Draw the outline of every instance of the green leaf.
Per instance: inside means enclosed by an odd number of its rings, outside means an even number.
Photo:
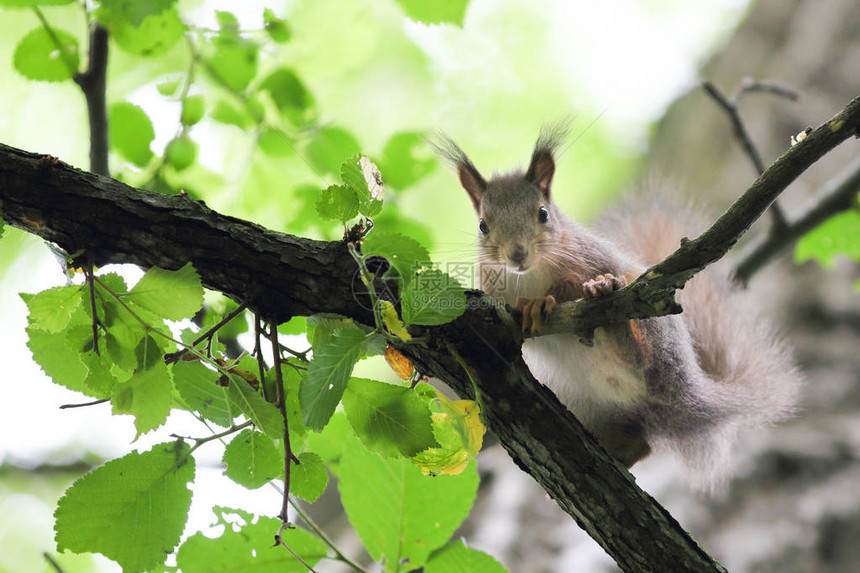
[[[117,151],[130,162],[139,167],[145,167],[154,155],[150,147],[154,139],[155,134],[152,122],[143,109],[134,104],[127,102],[111,104],[108,111],[109,119],[109,140],[111,148]]]
[[[243,379],[231,373],[228,389],[228,394],[231,400],[248,419],[252,421],[257,428],[273,439],[283,439],[284,422],[279,410],[275,405],[266,401],[261,394],[254,389]]]
[[[397,233],[371,232],[362,244],[362,253],[366,256],[381,256],[387,259],[398,272],[405,286],[409,284],[419,269],[430,264],[430,255],[426,248],[412,238]]]
[[[87,373],[84,383],[90,391],[86,393],[100,399],[109,399],[119,381],[112,373],[110,360],[106,359],[103,352],[101,357],[90,350],[79,354],[80,361],[84,364],[87,369]],[[84,326],[79,328],[86,330]]]
[[[62,30],[52,28],[50,33],[44,28],[40,27],[29,32],[16,46],[13,59],[15,69],[30,80],[55,82],[71,79],[78,70],[80,62],[77,39],[70,34]]]
[[[221,30],[236,33],[239,29],[239,22],[235,15],[227,11],[215,10],[215,17]]]
[[[225,41],[219,43],[213,56],[206,61],[209,71],[225,84],[227,88],[237,93],[243,92],[257,74],[259,48],[251,42],[241,41]]]
[[[188,444],[178,441],[157,445],[145,453],[133,452],[121,458],[110,461],[74,483],[59,501],[55,516],[56,543],[60,551],[67,549],[77,553],[98,552],[119,563],[125,571],[140,571],[160,565],[177,545],[185,525],[191,501],[191,492],[187,484],[194,479],[195,467]]]
[[[384,456],[405,456],[410,457],[428,448],[438,446],[432,430],[430,412],[427,403],[409,388],[361,378],[351,378],[343,397],[343,405],[348,419],[355,433],[368,449]]]
[[[284,20],[277,17],[271,9],[266,8],[263,13],[264,27],[274,42],[283,43],[288,42],[292,35],[288,23]]]
[[[405,13],[410,19],[428,24],[436,24],[451,23],[462,27],[466,10],[468,4],[468,0],[449,0],[430,2],[423,0],[395,0],[403,8]]]
[[[357,327],[335,331],[333,335],[324,337],[313,346],[313,358],[308,367],[307,375],[300,389],[300,397],[305,425],[312,430],[319,431],[324,427],[334,412],[344,392],[355,364],[364,352],[364,341],[367,335]]]
[[[244,130],[252,125],[253,120],[249,114],[245,111],[222,99],[217,101],[209,115],[214,120],[224,124],[236,126]]]
[[[294,72],[286,68],[279,68],[267,76],[260,85],[260,91],[268,92],[277,107],[289,120],[298,125],[302,125],[311,119],[309,111],[314,103],[314,98]]]
[[[261,150],[268,155],[276,157],[282,157],[295,154],[294,148],[283,131],[271,128],[266,126],[259,134],[257,143]]]
[[[167,161],[175,170],[180,171],[188,168],[195,161],[197,154],[197,144],[191,138],[186,135],[181,135],[169,141],[165,148],[164,155]]]
[[[187,126],[191,126],[199,122],[203,117],[205,113],[205,96],[197,94],[186,98],[183,104],[180,119],[181,124]]]
[[[72,313],[81,306],[83,286],[71,285],[73,286],[58,287],[40,292],[26,301],[29,311],[29,323],[35,327],[50,333],[55,333],[64,329],[71,319]]]
[[[308,144],[306,148],[306,155],[313,168],[323,174],[333,174],[338,173],[344,159],[356,154],[360,153],[360,145],[353,135],[343,129],[335,127],[327,127],[318,131],[315,136]]]
[[[362,162],[367,162],[374,168],[376,167],[366,159],[357,154],[352,156],[342,163],[341,168],[341,178],[344,186],[352,190],[358,199],[358,209],[360,213],[368,217],[376,216],[381,210],[383,202],[381,198],[381,184],[373,184],[379,189],[378,194],[372,193],[365,175],[362,169]]]
[[[311,452],[304,452],[297,457],[301,463],[297,465],[292,461],[290,493],[310,503],[314,503],[325,490],[328,483],[328,474],[322,458],[318,454]]]
[[[236,436],[226,447],[222,460],[226,465],[225,475],[237,483],[250,489],[256,489],[274,479],[282,476],[284,464],[283,454],[274,445],[272,439],[259,432],[246,429]]]
[[[856,261],[860,261],[860,210],[849,210],[835,215],[808,233],[798,241],[795,250],[795,262],[800,263],[813,258],[826,267],[832,267],[835,256],[844,255]]]
[[[305,333],[307,329],[306,318],[304,317],[293,317],[291,320],[278,326],[278,333],[286,335],[296,335]]]
[[[68,330],[76,326],[84,328],[91,328],[89,315],[79,306],[72,314],[65,330],[55,333],[51,333],[40,329],[31,323],[26,330],[29,339],[28,346],[35,360],[46,374],[56,383],[72,390],[81,392],[88,395],[92,395],[92,390],[86,385],[84,381],[88,373],[87,368],[80,362],[79,355],[82,349],[67,347],[66,342]],[[25,301],[32,300],[33,295],[22,295]]]
[[[508,573],[507,569],[487,553],[467,547],[461,538],[449,543],[434,553],[424,568],[424,573]]]
[[[404,289],[401,300],[401,309],[404,322],[408,325],[416,324],[421,325],[435,325],[444,324],[453,320],[462,315],[466,307],[466,297],[463,289],[458,282],[446,274],[436,269],[426,269],[418,274]]]
[[[339,475],[339,489],[344,509],[371,556],[377,561],[385,560],[386,571],[412,570],[423,565],[432,551],[445,543],[467,516],[474,501],[479,480],[474,461],[461,475],[429,477],[423,475],[409,460],[402,458],[382,458],[370,452],[354,439],[344,450]]]
[[[220,536],[213,539],[198,532],[184,542],[177,553],[177,564],[183,573],[219,573],[238,572],[261,573],[306,573],[309,569],[282,547],[273,545],[273,540],[281,525],[280,521],[266,517],[259,517],[256,523],[250,524],[250,518],[242,519],[240,525],[227,524]],[[321,540],[309,532],[300,528],[284,529],[281,534],[283,543],[312,567],[321,559],[328,556],[327,547]],[[238,515],[246,513],[237,510]]]
[[[166,420],[173,403],[173,385],[167,366],[160,360],[149,369],[136,371],[130,379],[116,385],[111,396],[112,410],[113,414],[130,414],[135,416],[135,426],[137,430],[137,437],[162,425]]]
[[[159,93],[164,96],[170,96],[176,93],[178,89],[179,85],[179,80],[174,79],[172,80],[165,80],[157,84],[156,83],[156,88]]]
[[[230,426],[238,412],[233,410],[232,404],[228,397],[227,387],[218,384],[221,374],[211,370],[196,361],[182,361],[173,365],[173,374],[174,384],[181,398],[190,410],[196,411],[206,419],[224,427]]]
[[[38,6],[58,6],[72,3],[76,0],[0,0],[0,6],[8,8],[30,8]]]
[[[343,412],[337,410],[321,432],[308,432],[305,442],[305,448],[319,455],[326,464],[333,472],[337,472],[340,458],[347,443],[347,437],[353,437],[353,432]],[[349,444],[355,439],[351,438]]]
[[[316,211],[322,218],[336,220],[344,223],[358,215],[358,198],[353,190],[343,185],[332,185],[320,192],[320,196],[316,204]]]
[[[136,16],[129,20],[125,15],[97,12],[98,20],[111,32],[111,37],[123,51],[140,56],[154,56],[164,54],[182,38],[185,28],[175,7],[166,9],[143,16],[139,23],[135,23]],[[149,2],[130,2],[129,4],[137,6],[144,6]],[[139,15],[149,10],[145,8]]]
[[[177,0],[102,0],[97,11],[97,17],[101,23],[108,25],[125,23],[135,27],[140,26],[147,17],[159,15],[174,5]]]
[[[192,317],[201,307],[203,300],[203,289],[199,276],[191,264],[189,262],[177,271],[171,271],[155,267],[150,268],[128,294],[127,299],[137,305],[161,317],[171,320],[179,320]]]
[[[427,143],[424,134],[419,132],[404,132],[396,134],[389,139],[384,148],[380,168],[385,177],[386,183],[399,190],[406,189],[433,171],[439,165]]]

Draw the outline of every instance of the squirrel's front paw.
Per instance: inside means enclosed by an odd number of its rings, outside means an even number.
[[[609,294],[625,286],[626,282],[623,278],[607,273],[598,276],[588,281],[584,282],[582,286],[586,297],[592,298]]]
[[[522,313],[522,331],[526,332],[530,331],[535,334],[539,334],[543,321],[549,314],[556,305],[556,299],[551,295],[535,298],[517,297],[514,307],[515,311]]]

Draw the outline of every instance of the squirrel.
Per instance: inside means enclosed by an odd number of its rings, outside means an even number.
[[[726,479],[731,446],[740,432],[784,420],[795,412],[802,379],[791,352],[767,321],[756,313],[728,272],[712,264],[689,281],[678,294],[683,314],[637,320],[596,329],[593,345],[585,345],[574,333],[529,337],[522,346],[523,358],[537,380],[549,387],[612,456],[629,468],[656,449],[676,452],[694,489],[714,489]],[[695,236],[696,216],[691,209],[679,207],[666,198],[641,195],[605,215],[591,230],[569,219],[552,200],[551,186],[555,170],[555,153],[567,133],[563,128],[543,129],[534,149],[528,168],[485,179],[464,152],[451,140],[441,135],[434,146],[452,164],[478,215],[479,283],[484,293],[514,307],[522,316],[522,328],[538,334],[543,321],[557,303],[605,295],[620,288],[675,250],[684,236]]]

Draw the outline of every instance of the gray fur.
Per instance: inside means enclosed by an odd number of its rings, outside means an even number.
[[[530,339],[523,347],[524,358],[538,380],[549,386],[590,431],[628,466],[648,452],[617,445],[617,438],[634,427],[653,449],[670,449],[682,459],[694,487],[713,488],[726,476],[731,445],[740,433],[782,420],[794,413],[802,380],[789,349],[718,264],[695,276],[677,296],[686,311],[681,315],[635,321],[634,328],[644,335],[647,358],[635,368],[617,353],[634,355],[637,346],[626,327],[597,329],[594,348],[585,347],[573,335],[552,335]],[[481,273],[482,289],[512,305],[518,296],[537,298],[551,293],[563,300],[583,295],[575,290],[584,282],[606,272],[631,279],[675,250],[683,236],[693,237],[702,230],[702,222],[692,209],[659,193],[635,196],[605,215],[593,231],[571,222],[551,201],[548,185],[542,191],[537,181],[542,174],[552,178],[554,154],[563,140],[566,131],[556,128],[543,131],[534,150],[529,169],[491,178],[472,199],[479,216],[488,224],[488,234],[479,233],[481,263],[504,268],[504,289]],[[465,153],[447,138],[441,152],[458,167],[480,175]],[[520,269],[511,254],[518,244],[529,252]],[[549,211],[549,221],[541,224],[536,216],[541,205]]]

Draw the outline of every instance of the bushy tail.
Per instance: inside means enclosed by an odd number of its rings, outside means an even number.
[[[770,424],[787,418],[796,411],[802,379],[790,349],[767,319],[761,316],[747,293],[742,290],[718,262],[710,266],[693,278],[676,296],[684,309],[682,316],[691,337],[698,362],[708,379],[706,392],[725,408],[725,415],[714,425],[710,439],[690,440],[689,446],[680,445],[682,456],[688,465],[722,465],[716,458],[725,458],[738,431]],[[704,213],[678,199],[650,194],[646,197],[635,195],[608,213],[597,228],[648,267],[655,264],[677,249],[682,237],[696,238],[709,222]],[[700,484],[707,486],[719,475],[699,475]]]

